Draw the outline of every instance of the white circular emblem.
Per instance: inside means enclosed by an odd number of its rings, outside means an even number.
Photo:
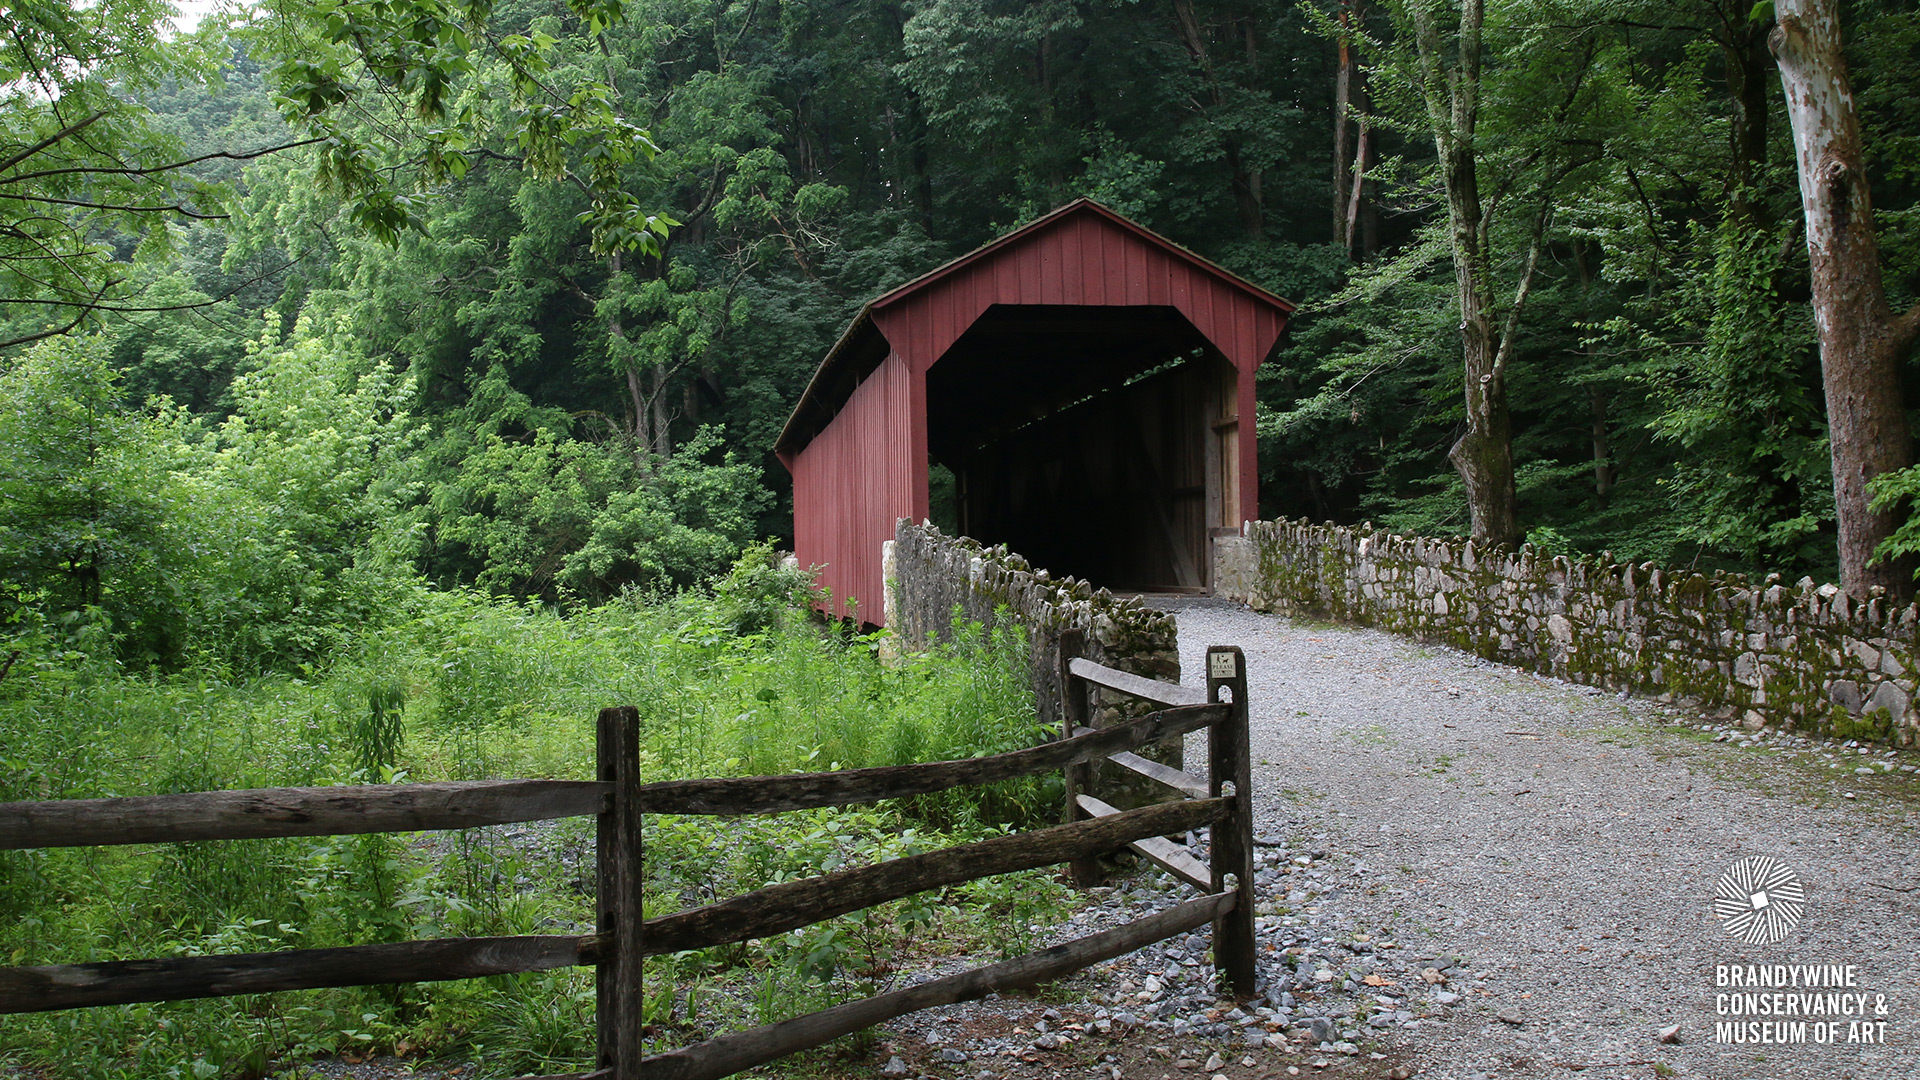
[[[1750,856],[1735,863],[1718,881],[1713,902],[1714,913],[1728,933],[1753,946],[1779,943],[1802,921],[1806,905],[1805,890],[1796,872],[1781,861],[1765,856]]]

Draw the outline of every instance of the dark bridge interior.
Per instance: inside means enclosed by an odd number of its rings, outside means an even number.
[[[1237,426],[1234,369],[1213,345],[1173,307],[1095,307],[994,305],[927,372],[929,456],[955,474],[956,525],[962,533],[986,543],[1004,543],[1040,566],[1118,589],[1202,591],[1210,586],[1209,529],[1237,526]]]

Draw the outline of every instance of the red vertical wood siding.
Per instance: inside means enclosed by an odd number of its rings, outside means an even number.
[[[793,458],[796,555],[802,565],[820,567],[820,584],[832,592],[834,614],[849,615],[854,604],[864,621],[879,622],[883,593],[880,560],[882,542],[892,538],[897,517],[920,520],[928,514],[924,380],[908,370],[900,356],[892,355],[861,383],[831,423]]]
[[[1172,305],[1224,354],[1238,372],[1240,520],[1257,517],[1257,455],[1253,374],[1283,331],[1290,307],[1084,200],[874,301],[869,314],[891,349],[887,360],[864,380],[828,425],[790,457],[794,480],[796,552],[801,564],[822,566],[821,583],[833,591],[838,611],[852,597],[867,621],[879,621],[882,600],[881,543],[891,538],[897,517],[924,518],[928,512],[926,373],[970,326],[994,303],[1097,306]]]

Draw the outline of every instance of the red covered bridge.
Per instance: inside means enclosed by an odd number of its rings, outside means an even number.
[[[1211,583],[1209,537],[1257,516],[1253,375],[1279,340],[1292,305],[1084,198],[869,302],[827,353],[775,445],[794,482],[796,554],[802,566],[818,566],[841,611],[850,599],[873,622],[882,603],[881,551],[898,518],[925,519],[930,515],[929,464],[945,465],[955,477],[955,514],[960,532],[987,543],[1005,543],[1040,566],[1119,589],[1207,590]]]

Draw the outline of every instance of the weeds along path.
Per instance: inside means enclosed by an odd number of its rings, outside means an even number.
[[[1699,714],[1544,678],[1378,632],[1265,616],[1221,600],[1163,600],[1178,615],[1183,668],[1194,679],[1208,644],[1241,644],[1249,659],[1257,834],[1286,855],[1260,873],[1264,940],[1299,957],[1290,1000],[1295,1025],[1325,1014],[1329,1028],[1392,1048],[1424,1078],[1673,1077],[1754,1080],[1920,1077],[1920,864],[1914,861],[1915,756],[1704,724]],[[1776,1019],[1716,1014],[1717,964],[1856,964],[1857,986],[1890,1045],[1848,1042],[1866,1030],[1842,1021],[1833,1044],[1738,1045],[1715,1042],[1717,1021]],[[1777,945],[1745,945],[1715,921],[1711,901],[1720,875],[1745,856],[1771,856],[1797,872],[1806,892],[1805,921]],[[1678,1043],[1656,1042],[1659,1031],[1678,1024]]]

